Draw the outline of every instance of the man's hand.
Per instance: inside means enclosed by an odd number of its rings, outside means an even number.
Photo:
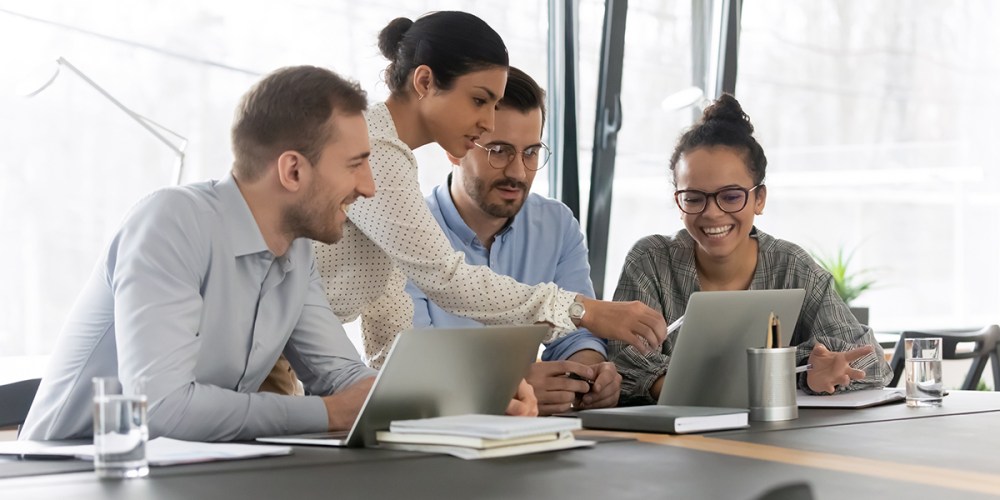
[[[328,426],[330,431],[348,430],[353,424],[362,406],[370,391],[375,379],[374,377],[369,377],[331,395],[322,398],[326,406],[328,414]]]
[[[509,404],[505,412],[506,415],[517,416],[529,416],[533,417],[539,415],[538,401],[532,387],[523,378],[519,384],[516,394]]]
[[[874,351],[873,346],[865,346],[842,352],[832,352],[823,344],[817,343],[811,351],[808,362],[813,367],[807,372],[806,379],[809,389],[819,393],[834,393],[837,386],[848,386],[852,380],[864,379],[865,372],[859,369],[851,368],[849,364]]]
[[[540,415],[548,415],[570,411],[578,396],[590,392],[590,385],[586,380],[594,380],[596,373],[592,368],[577,362],[565,360],[566,361],[536,362],[531,365],[527,379],[533,388],[538,399],[538,409]],[[570,378],[567,374],[573,374],[585,380]]]
[[[589,329],[595,336],[608,339],[620,340],[634,347],[644,355],[659,349],[666,336],[666,323],[662,315],[640,302],[613,302],[590,299],[581,295],[576,298],[584,304],[586,311],[579,326]]]
[[[577,408],[584,409],[603,408],[616,406],[619,399],[622,377],[618,372],[614,363],[608,362],[603,362],[590,366],[597,374],[589,392],[583,396]]]

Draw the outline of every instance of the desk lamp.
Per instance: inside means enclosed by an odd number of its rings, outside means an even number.
[[[55,70],[39,88],[25,92],[20,92],[26,97],[31,97],[37,95],[51,85],[56,79],[60,73],[62,68],[66,68],[100,93],[107,99],[174,152],[177,157],[174,175],[174,185],[179,185],[182,179],[184,167],[185,151],[188,141],[185,137],[144,116],[137,113],[124,105],[94,81],[64,58],[60,56],[56,61]],[[179,139],[179,145],[165,136],[161,130]]]

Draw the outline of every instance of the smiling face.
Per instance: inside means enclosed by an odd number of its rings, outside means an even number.
[[[697,255],[699,259],[722,260],[747,257],[753,258],[757,251],[749,236],[756,215],[761,213],[765,205],[766,189],[762,186],[749,193],[746,206],[738,212],[726,213],[720,209],[715,197],[709,197],[704,211],[699,214],[680,213],[685,227],[697,243]],[[730,148],[722,146],[696,148],[682,155],[675,171],[676,190],[697,190],[710,193],[729,187],[752,189],[755,183],[742,155]]]
[[[341,239],[349,205],[361,197],[371,197],[376,193],[368,158],[370,151],[366,124],[362,115],[340,115],[335,113],[331,118],[336,132],[324,147],[316,164],[303,166],[302,176],[308,180],[299,202],[286,209],[284,216],[286,228],[294,237],[305,237],[329,244],[335,243]],[[309,163],[303,156],[301,161]]]
[[[479,141],[483,134],[494,129],[496,106],[503,94],[507,78],[507,67],[495,67],[466,74],[455,79],[451,88],[447,90],[440,90],[432,85],[429,91],[422,100],[422,119],[433,141],[439,144],[446,152],[458,158],[463,157],[476,146],[472,143]]]
[[[502,169],[492,167],[489,162],[489,153],[478,146],[459,161],[459,167],[453,171],[453,185],[462,187],[452,190],[455,203],[461,208],[477,210],[485,216],[502,219],[513,217],[521,208],[529,192],[537,171],[525,168],[522,151],[541,145],[542,118],[541,110],[536,108],[525,113],[518,110],[501,106],[497,111],[495,131],[482,134],[479,144],[486,147],[510,145],[518,152],[511,163]]]

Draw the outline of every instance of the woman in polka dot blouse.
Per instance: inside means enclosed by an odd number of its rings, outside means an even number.
[[[384,78],[392,93],[386,102],[372,105],[366,116],[372,148],[370,162],[376,184],[376,196],[356,202],[350,207],[342,241],[334,245],[315,244],[317,261],[333,311],[345,322],[362,315],[366,358],[384,355],[397,333],[412,326],[412,302],[378,299],[402,293],[408,277],[433,301],[451,313],[489,324],[549,323],[552,339],[583,326],[599,337],[622,340],[643,352],[658,348],[666,335],[663,316],[640,302],[603,302],[558,289],[553,283],[528,286],[492,272],[488,267],[467,265],[462,254],[454,250],[427,207],[420,191],[414,149],[433,142],[458,158],[472,150],[481,133],[493,129],[495,107],[504,90],[509,62],[506,48],[499,35],[482,20],[465,12],[444,11],[428,14],[415,20],[396,18],[379,33],[379,48],[389,62]]]

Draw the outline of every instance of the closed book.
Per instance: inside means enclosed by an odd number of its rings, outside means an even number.
[[[471,447],[429,444],[396,443],[388,442],[379,444],[380,448],[430,453],[447,454],[468,460],[505,457],[592,446],[595,442],[584,440],[576,440],[571,432],[564,432],[559,434],[559,439],[538,442],[518,444],[480,449]]]
[[[581,419],[584,428],[680,434],[748,427],[748,409],[690,406],[652,405],[644,406],[583,410],[572,414]]]
[[[472,437],[499,440],[576,430],[581,428],[581,420],[572,418],[525,417],[498,415],[468,414],[421,419],[391,421],[390,431],[394,433],[431,434]]]
[[[390,431],[377,431],[376,438],[379,443],[428,444],[456,446],[479,449],[483,449],[556,440],[560,438],[560,433],[546,433],[506,439],[491,439],[467,436],[458,436],[442,434],[399,433]]]

